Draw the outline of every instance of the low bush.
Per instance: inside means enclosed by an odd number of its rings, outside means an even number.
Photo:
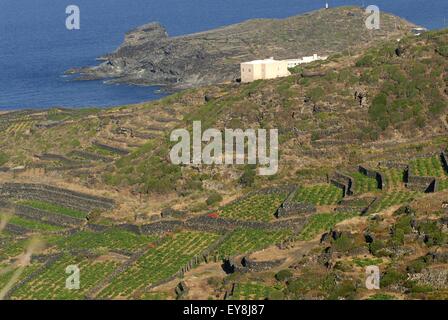
[[[293,276],[292,272],[289,270],[285,269],[278,272],[275,276],[276,280],[281,281],[289,281]]]

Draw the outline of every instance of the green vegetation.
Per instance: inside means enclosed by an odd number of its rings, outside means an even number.
[[[286,198],[286,194],[255,194],[239,200],[220,209],[218,213],[220,217],[245,221],[263,221],[267,222],[273,220],[276,211]]]
[[[276,280],[282,282],[290,280],[293,276],[292,272],[290,270],[286,269],[284,270],[282,270],[277,273],[276,274],[275,276]]]
[[[240,184],[245,187],[250,187],[254,184],[256,173],[256,168],[253,166],[249,166],[249,165],[245,167],[243,173],[240,178],[239,181]]]
[[[384,180],[383,182],[388,190],[392,190],[398,188],[403,187],[404,175],[404,171],[399,169],[382,169],[381,172],[383,176]]]
[[[210,206],[222,202],[223,198],[222,197],[219,193],[215,192],[211,194],[210,194],[206,201],[206,204]]]
[[[304,187],[300,187],[297,192],[294,198],[295,201],[300,202],[309,203],[317,205],[333,205],[338,203],[343,197],[343,190],[332,185],[314,185],[316,186]]]
[[[431,246],[441,246],[446,244],[447,243],[448,237],[443,231],[440,225],[435,221],[427,221],[420,223],[418,227],[420,233],[424,234],[425,236],[425,241],[426,245]]]
[[[50,224],[42,222],[37,220],[33,220],[25,218],[18,216],[12,216],[9,221],[8,223],[10,224],[19,226],[27,229],[31,231],[37,231],[44,232],[46,231],[51,232],[60,231],[64,229],[63,227]]]
[[[356,265],[362,268],[366,268],[365,267],[374,265],[377,266],[383,263],[383,260],[379,258],[380,259],[375,258],[371,259],[367,258],[363,259],[359,258],[354,258],[353,261]]]
[[[100,298],[107,298],[130,297],[136,290],[144,288],[159,281],[166,279],[174,275],[195,256],[199,254],[218,239],[219,235],[202,232],[183,232],[167,237],[162,243],[151,248],[142,256],[129,268],[112,280],[112,281],[100,294]]]
[[[5,245],[0,246],[0,261],[6,260],[17,256],[23,253],[25,253],[24,252],[29,241],[26,239],[21,239],[19,240],[12,240],[8,241]]]
[[[322,233],[328,231],[332,228],[337,224],[345,220],[355,217],[358,214],[354,213],[343,213],[337,212],[339,213],[330,213],[316,214],[312,216],[301,232],[299,236],[299,240],[311,240]]]
[[[105,248],[112,250],[123,250],[131,252],[147,247],[158,239],[154,236],[137,235],[131,232],[119,229],[120,228],[113,228],[102,232],[80,231],[68,237],[61,238],[57,238],[50,242],[50,244],[55,245],[60,248],[66,250],[77,249],[86,249],[91,250]]]
[[[130,154],[121,158],[115,162],[116,168],[113,172],[105,174],[104,179],[107,184],[115,186],[139,185],[139,192],[146,194],[153,193],[163,193],[172,191],[176,186],[178,181],[182,176],[181,167],[170,162],[165,157],[169,154],[170,146],[164,141],[158,145],[150,141],[144,145],[138,148]]]
[[[2,166],[9,161],[9,157],[6,153],[2,152],[0,152],[0,166]]]
[[[281,290],[274,288],[270,287],[260,283],[252,282],[247,283],[236,283],[231,298],[233,300],[263,300],[267,299],[275,294],[275,292],[279,292]]]
[[[218,252],[221,257],[229,257],[240,254],[249,253],[255,251],[260,250],[269,246],[277,244],[285,240],[291,236],[291,231],[287,230],[271,231],[267,231],[256,229],[236,229],[218,249]]]
[[[419,193],[410,191],[393,191],[381,196],[375,202],[370,209],[369,212],[374,213],[380,212],[386,209],[396,205],[404,204],[413,200]]]
[[[22,200],[17,202],[18,204],[23,205],[42,210],[49,212],[54,213],[65,215],[80,219],[85,219],[87,215],[87,213],[76,210],[51,203],[38,200]]]
[[[395,300],[397,299],[393,296],[392,295],[384,294],[378,293],[380,294],[375,294],[367,298],[369,299],[366,300]]]
[[[421,176],[442,177],[446,177],[446,174],[444,170],[439,156],[434,156],[430,158],[420,158],[413,160],[411,160],[410,164],[411,174]]]
[[[357,172],[350,175],[353,177],[355,181],[355,191],[354,189],[355,194],[360,194],[365,193],[372,192],[378,189],[378,184],[376,180],[376,179],[368,177],[362,174]]]
[[[81,256],[65,255],[50,266],[37,276],[13,293],[12,299],[18,299],[61,300],[84,299],[86,294],[105,277],[112,272],[118,267],[119,263],[111,260],[107,261],[101,261],[93,259],[85,258]],[[66,280],[69,275],[66,272],[66,268],[71,265],[76,265],[80,270],[80,290],[71,290],[66,288]]]
[[[0,290],[6,286],[9,282],[14,274],[17,272],[21,272],[21,273],[19,277],[15,283],[16,283],[22,280],[34,272],[39,268],[41,267],[41,263],[34,263],[24,267],[22,271],[19,271],[19,268],[13,268],[10,270],[6,272],[2,273],[0,273]],[[8,266],[6,265],[1,265],[0,263],[0,271],[5,270],[4,268]]]

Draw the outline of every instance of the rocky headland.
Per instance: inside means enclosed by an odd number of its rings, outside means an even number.
[[[337,53],[349,54],[355,50],[368,46],[375,42],[394,37],[400,37],[409,32],[414,25],[398,17],[383,13],[381,17],[381,30],[368,30],[364,24],[368,15],[363,9],[356,7],[340,7],[332,9],[320,10],[284,19],[256,19],[200,33],[170,37],[164,27],[156,22],[146,24],[127,33],[123,43],[116,51],[98,58],[103,62],[97,66],[71,69],[66,73],[77,75],[77,80],[91,80],[106,79],[111,82],[126,83],[141,85],[160,85],[175,89],[179,89],[235,81],[239,76],[239,64],[244,61],[274,57],[278,59],[296,58],[315,53],[326,55]]]

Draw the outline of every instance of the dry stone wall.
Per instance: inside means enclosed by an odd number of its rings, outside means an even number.
[[[40,200],[58,204],[65,207],[88,212],[97,209],[106,210],[113,209],[116,203],[112,200],[107,198],[95,196],[47,185],[36,184],[4,183],[6,184],[0,185],[0,197],[7,198],[35,200]]]
[[[329,182],[337,187],[342,189],[343,191],[343,197],[353,195],[355,187],[355,182],[353,178],[337,171],[329,178]]]
[[[129,150],[108,145],[96,141],[92,143],[94,145],[101,148],[120,155],[127,155],[130,153]]]
[[[368,168],[364,166],[360,165],[359,168],[359,172],[367,176],[367,177],[375,179],[377,182],[377,188],[383,190],[385,189],[385,179],[382,174],[381,172]]]
[[[316,212],[316,208],[313,204],[305,203],[301,203],[294,201],[294,198],[298,188],[294,188],[294,190],[289,194],[287,198],[282,204],[276,213],[276,217],[279,218],[294,216],[295,215],[312,214]]]
[[[15,213],[17,216],[21,216],[29,219],[36,220],[46,223],[63,226],[79,226],[83,224],[85,220],[79,219],[61,214],[54,213],[22,205],[15,205]]]

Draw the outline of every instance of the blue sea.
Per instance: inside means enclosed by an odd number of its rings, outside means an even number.
[[[77,82],[64,75],[64,71],[70,68],[97,64],[96,58],[115,49],[122,42],[125,32],[140,25],[153,21],[160,21],[172,36],[201,31],[243,21],[252,18],[282,18],[325,7],[326,0],[162,0],[0,0],[0,110],[29,108],[66,107],[87,107],[91,106],[104,107],[134,103],[161,98],[160,88],[105,84],[101,81]],[[430,29],[446,27],[448,16],[448,0],[328,0],[329,6],[353,5],[366,6],[372,4],[378,5],[381,10],[391,12]],[[70,31],[65,28],[66,7],[73,4],[79,6],[81,15],[81,29]]]

